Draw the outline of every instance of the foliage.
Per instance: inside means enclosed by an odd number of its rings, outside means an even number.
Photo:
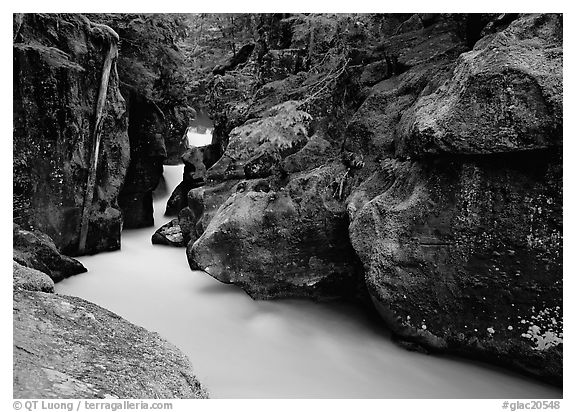
[[[256,147],[254,154],[271,153],[281,154],[294,147],[304,145],[308,138],[308,131],[312,117],[307,113],[298,109],[299,102],[295,101],[287,101],[270,109],[262,119],[252,122],[247,123],[242,126],[236,128],[230,133],[231,153],[241,148],[248,147]]]
[[[123,87],[135,90],[147,98],[159,104],[173,106],[186,104],[190,90],[187,86],[188,70],[185,64],[185,56],[179,45],[189,34],[186,15],[174,14],[88,14],[87,17],[94,22],[105,24],[114,29],[120,35],[120,48],[118,66],[118,71]]]

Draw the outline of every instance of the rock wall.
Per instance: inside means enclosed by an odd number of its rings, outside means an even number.
[[[378,181],[383,173],[390,177],[390,187],[382,187],[366,182],[349,198],[348,210],[351,218],[350,235],[353,245],[364,265],[368,290],[389,327],[402,338],[419,343],[432,350],[447,351],[492,361],[525,371],[556,384],[562,384],[562,164],[561,143],[562,121],[562,19],[556,15],[529,15],[519,17],[503,31],[483,37],[470,52],[461,54],[447,80],[432,90],[430,80],[417,99],[397,113],[391,127],[369,136],[372,145],[378,135],[386,152],[412,161],[382,164],[371,179]],[[367,101],[373,119],[380,113],[394,113],[394,102],[374,107],[372,99],[379,95],[381,89]]]
[[[80,14],[24,14],[14,16],[13,74],[14,108],[13,138],[14,178],[14,220],[25,227],[38,229],[50,236],[60,250],[69,255],[78,254],[81,218],[86,209],[89,223],[85,253],[119,249],[122,219],[117,200],[127,169],[129,158],[129,148],[125,102],[119,91],[119,81],[113,61],[101,123],[101,136],[93,200],[91,204],[85,206],[91,154],[95,149],[93,136],[96,118],[96,103],[99,93],[104,61],[110,47],[116,40],[104,26],[93,24]]]
[[[128,96],[129,120],[128,134],[130,141],[130,161],[124,185],[119,196],[119,204],[123,213],[124,228],[137,228],[150,226],[154,225],[153,212],[153,201],[152,192],[157,186],[162,176],[163,170],[163,162],[167,157],[166,148],[164,140],[165,126],[162,112],[155,104],[134,91],[126,90],[124,95]]]
[[[181,210],[177,221],[192,269],[201,269],[224,282],[238,284],[254,298],[305,297],[317,299],[351,296],[366,288],[368,297],[398,340],[432,351],[455,353],[508,366],[556,384],[562,383],[562,15],[423,15],[399,16],[298,16],[286,18],[279,27],[291,26],[292,38],[281,47],[305,51],[304,72],[277,71],[267,81],[256,68],[254,84],[227,73],[213,82],[215,87],[235,85],[234,94],[214,93],[215,129],[227,133],[218,142],[226,149],[221,159],[207,171],[206,185],[189,191],[187,207]],[[252,87],[258,80],[263,82],[248,101],[238,99],[239,89]],[[255,67],[263,56],[281,56],[260,45],[256,48]]]

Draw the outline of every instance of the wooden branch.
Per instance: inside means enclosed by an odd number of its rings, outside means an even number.
[[[92,205],[95,188],[97,167],[99,155],[103,114],[106,101],[108,85],[113,62],[117,57],[118,53],[117,44],[117,37],[110,39],[110,46],[104,62],[96,106],[95,121],[92,137],[93,148],[89,165],[89,172],[81,218],[79,245],[78,247],[79,255],[85,252],[89,223],[90,210]]]

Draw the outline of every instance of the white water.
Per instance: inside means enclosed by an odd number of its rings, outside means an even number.
[[[189,270],[184,249],[150,244],[154,228],[123,231],[122,250],[78,259],[89,269],[88,273],[64,280],[56,285],[57,292],[82,297],[117,313],[132,322],[158,333],[184,351],[192,361],[196,374],[215,398],[529,398],[561,398],[560,390],[496,369],[464,361],[429,356],[404,350],[396,346],[380,328],[370,323],[362,312],[352,307],[340,304],[316,304],[305,301],[254,301],[235,286],[222,284],[204,273]],[[168,189],[172,190],[181,180],[183,166],[164,166]],[[168,220],[162,216],[169,191],[154,203],[156,228]]]
[[[212,129],[204,127],[199,128],[197,127],[189,127],[187,131],[187,139],[190,146],[200,147],[208,145],[212,143]]]

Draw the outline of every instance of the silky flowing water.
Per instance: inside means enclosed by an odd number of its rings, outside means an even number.
[[[190,270],[184,249],[151,244],[151,237],[157,227],[170,220],[163,215],[168,195],[182,179],[183,166],[164,166],[166,185],[157,191],[155,202],[155,228],[123,231],[122,250],[78,258],[88,269],[87,273],[64,280],[56,285],[56,292],[81,297],[98,304],[149,330],[157,332],[185,352],[193,363],[195,373],[215,398],[554,398],[561,397],[560,390],[499,369],[471,362],[410,352],[395,345],[384,330],[359,309],[341,303],[321,304],[305,301],[255,301],[235,286],[222,284],[203,272]]]

